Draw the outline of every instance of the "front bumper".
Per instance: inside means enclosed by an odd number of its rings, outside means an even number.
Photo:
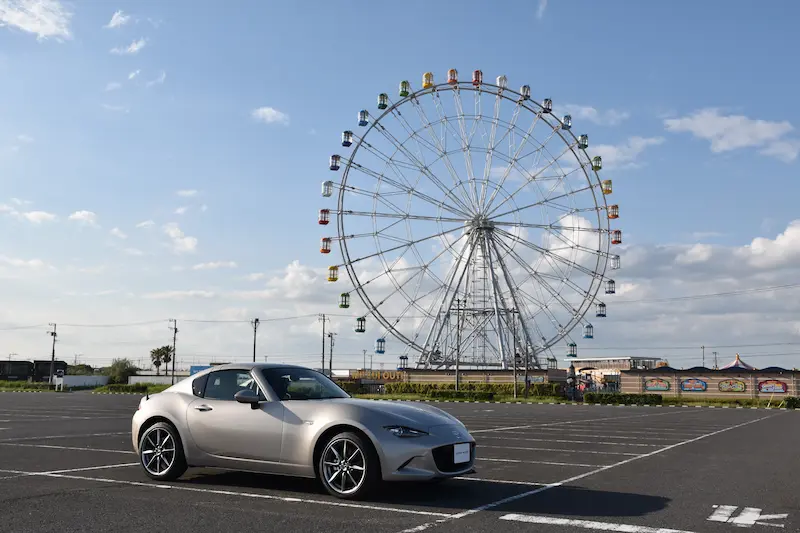
[[[401,481],[426,480],[459,476],[475,472],[474,465],[476,457],[476,442],[462,426],[454,425],[435,426],[430,428],[428,436],[413,438],[398,438],[390,435],[391,439],[384,439],[382,450],[382,476],[385,481]],[[454,463],[454,444],[469,444],[470,456],[468,462]]]

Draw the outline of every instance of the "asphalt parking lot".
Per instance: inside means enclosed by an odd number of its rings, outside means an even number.
[[[796,450],[800,439],[800,412],[782,410],[441,403],[437,405],[461,418],[478,441],[477,474],[436,485],[402,484],[387,486],[368,502],[344,502],[325,495],[313,481],[206,469],[191,469],[178,482],[158,484],[143,474],[130,445],[130,419],[140,396],[73,394],[0,393],[0,532],[138,532],[157,528],[175,533],[202,531],[361,532],[433,532],[496,531],[513,532],[620,531],[632,533],[729,533],[734,527],[756,530],[800,532],[800,459]]]

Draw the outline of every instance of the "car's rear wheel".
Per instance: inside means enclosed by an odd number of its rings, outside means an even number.
[[[325,489],[334,496],[345,499],[358,499],[363,497],[375,488],[380,480],[380,470],[378,456],[371,444],[355,433],[349,432],[343,432],[334,436],[328,441],[319,457],[318,471],[320,479]]]
[[[187,466],[180,438],[175,427],[165,422],[157,422],[145,430],[140,439],[139,448],[140,462],[146,474],[152,479],[162,481],[176,480],[186,471]]]

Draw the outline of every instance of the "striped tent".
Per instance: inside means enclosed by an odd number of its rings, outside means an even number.
[[[746,370],[756,370],[756,368],[742,361],[739,354],[737,352],[735,359],[730,363],[720,368],[720,370],[728,370],[730,369],[735,370],[739,369]]]

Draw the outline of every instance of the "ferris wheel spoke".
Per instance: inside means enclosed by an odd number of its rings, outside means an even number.
[[[461,216],[467,219],[471,217],[459,209],[451,206],[435,199],[423,193],[418,190],[402,184],[386,176],[357,163],[350,161],[351,167],[369,176],[374,178],[380,182],[385,182],[398,189],[410,195],[425,201],[430,204],[448,211],[456,215]]]
[[[495,212],[501,207],[513,198],[531,182],[535,181],[539,175],[549,168],[566,153],[570,149],[566,149],[544,167],[535,174],[529,175],[526,183],[525,183],[505,199],[492,208],[492,203],[496,195],[494,193],[487,208],[487,216],[491,216]]]
[[[351,263],[359,262],[368,259],[387,253],[392,252],[417,243],[422,242],[449,234],[463,229],[463,227],[458,227],[453,229],[444,231],[422,238],[416,240],[400,246],[394,247],[364,256],[357,259],[351,260]],[[372,233],[359,235],[360,237],[367,236],[374,236],[373,232]],[[338,240],[346,240],[353,237],[339,237]]]
[[[541,254],[545,257],[551,258],[566,265],[576,269],[589,276],[595,277],[599,275],[599,274],[577,263],[570,261],[557,253],[553,253],[553,250],[547,249],[519,237],[509,232],[502,230],[495,230],[501,232],[503,236],[520,244],[527,247],[536,252]],[[571,247],[567,249],[575,249]]]
[[[463,218],[454,218],[435,216],[414,215],[405,213],[392,213],[376,212],[362,211],[343,210],[333,212],[342,215],[387,218],[392,218],[404,220],[415,220],[424,221],[445,222],[462,223],[466,220]]]
[[[493,191],[491,196],[487,202],[483,206],[487,217],[489,215],[493,212],[489,210],[498,193],[502,188],[511,171],[512,167],[518,159],[519,154],[530,138],[541,116],[541,113],[536,113],[531,125],[526,132],[521,141],[519,146],[515,151],[512,157],[512,163],[506,166],[506,168],[497,186]]]
[[[471,183],[474,179],[474,174],[472,165],[471,146],[471,142],[472,134],[468,134],[467,131],[460,92],[460,88],[456,87],[453,91],[453,98],[454,104],[458,118],[459,129],[461,146],[465,161],[465,166],[468,179]]]
[[[483,182],[481,186],[481,192],[479,205],[485,205],[487,191],[489,186],[489,180],[492,163],[492,158],[494,150],[496,149],[495,140],[500,112],[501,103],[503,99],[502,94],[502,89],[500,89],[495,98],[494,109],[487,146],[483,176]]]
[[[454,196],[434,174],[427,169],[427,165],[414,156],[407,148],[384,127],[380,123],[376,123],[378,131],[402,153],[411,161],[418,165],[418,170],[424,174],[441,192],[458,206],[458,208],[450,208],[451,211],[455,210],[459,211],[466,216],[470,209],[462,200]]]
[[[462,184],[445,150],[435,132],[424,110],[420,104],[418,98],[412,98],[412,104],[417,112],[425,130],[428,132],[438,151],[443,156],[443,161],[451,176],[454,188],[463,189]],[[472,210],[476,210],[475,198],[469,198],[468,202],[471,206]],[[443,118],[444,123],[448,122]]]
[[[488,260],[491,276],[491,287],[493,295],[495,316],[496,321],[498,345],[501,353],[501,360],[505,363],[505,350],[504,341],[502,333],[501,316],[500,309],[507,311],[508,308],[503,299],[498,282],[496,274],[495,265],[488,241],[488,234],[485,233],[481,243],[484,253]],[[511,357],[513,365],[514,356],[512,353]]]
[[[523,268],[527,270],[538,280],[540,284],[562,307],[572,315],[577,315],[577,310],[561,297],[558,291],[553,288],[544,278],[529,265],[510,247],[506,243],[499,241],[500,245],[507,249],[510,255],[518,261]]]
[[[564,193],[549,199],[545,199],[529,204],[498,214],[487,216],[488,220],[494,221],[499,218],[513,214],[532,208],[541,206],[558,199],[567,198],[575,194],[589,190],[590,190],[594,187],[590,185],[579,189],[574,190],[570,193]]]

